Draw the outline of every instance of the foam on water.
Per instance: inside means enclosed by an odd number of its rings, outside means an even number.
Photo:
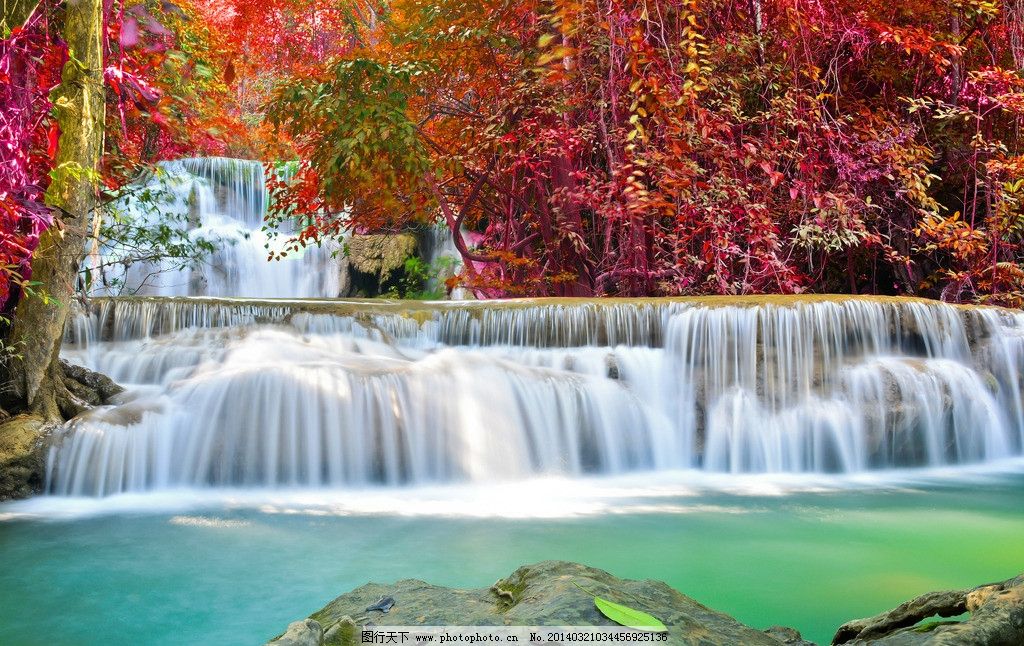
[[[981,464],[1022,454],[1020,371],[1024,361],[1024,316],[994,309],[964,308],[913,300],[791,299],[762,304],[721,301],[538,301],[482,304],[162,299],[96,301],[72,327],[65,355],[131,386],[119,405],[94,411],[70,423],[56,438],[48,460],[48,490],[55,494],[75,496],[190,488],[319,489],[519,481],[540,476],[571,477],[691,469],[711,473],[859,474],[899,469]]]
[[[610,515],[675,515],[701,513],[756,514],[759,500],[805,494],[872,492],[886,491],[905,496],[931,492],[943,486],[981,486],[1012,482],[1024,467],[1024,460],[1016,458],[986,464],[835,475],[811,474],[726,474],[692,470],[606,476],[565,477],[561,476],[534,477],[519,481],[396,487],[371,486],[336,489],[285,487],[274,489],[208,488],[184,488],[120,493],[107,496],[43,496],[0,504],[0,521],[36,519],[67,520],[125,514],[174,515],[173,523],[216,527],[218,514],[252,510],[271,515],[329,517],[370,516],[444,518],[560,519]]]

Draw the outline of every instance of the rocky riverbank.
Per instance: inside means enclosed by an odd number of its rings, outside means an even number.
[[[44,483],[46,438],[60,426],[57,422],[45,419],[33,411],[24,411],[12,416],[0,408],[0,501],[27,497],[41,490]],[[58,396],[58,402],[62,412],[68,419],[94,407],[111,403],[123,389],[106,376],[61,360],[60,365],[62,371],[61,390]]]
[[[548,561],[522,567],[487,589],[451,589],[416,580],[405,580],[389,585],[370,583],[340,596],[309,618],[289,624],[286,632],[268,643],[277,646],[347,646],[359,644],[362,626],[458,625],[463,626],[615,626],[595,607],[593,595],[654,615],[668,627],[667,644],[690,645],[808,646],[793,628],[774,626],[761,630],[741,624],[729,616],[708,607],[656,580],[635,581],[618,578],[602,570],[564,561]],[[936,592],[924,595],[877,616],[845,623],[837,632],[833,644],[877,644],[887,646],[949,645],[1018,646],[1024,643],[1024,574],[1006,581],[963,590]],[[367,611],[368,607],[389,596],[395,602],[388,612]]]

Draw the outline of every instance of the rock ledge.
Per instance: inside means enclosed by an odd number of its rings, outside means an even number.
[[[621,579],[601,570],[570,562],[547,561],[522,567],[489,588],[473,589],[451,589],[416,580],[405,580],[389,585],[369,583],[339,597],[304,621],[292,623],[286,632],[271,643],[277,646],[346,646],[359,643],[355,625],[373,624],[379,626],[456,625],[482,626],[501,625],[598,626],[615,624],[600,614],[594,605],[592,596],[582,591],[577,584],[601,597],[655,615],[669,628],[669,644],[778,646],[782,644],[807,645],[795,630],[777,627],[762,631],[745,626],[726,614],[711,609],[656,580],[637,581]],[[367,607],[377,602],[383,596],[393,597],[397,602],[388,613],[366,612]]]
[[[705,646],[744,644],[752,646],[814,646],[793,629],[775,625],[762,631],[742,624],[726,614],[710,609],[659,581],[619,579],[601,570],[565,561],[548,561],[521,567],[487,589],[452,589],[410,579],[388,585],[369,583],[341,596],[307,619],[290,624],[286,632],[270,642],[275,646],[356,646],[359,642],[361,626],[615,626],[596,609],[591,593],[658,617],[669,629],[667,644]],[[848,622],[837,630],[833,645],[924,646],[1019,646],[1024,644],[1024,574],[1005,581],[962,590],[927,593],[875,617]],[[383,597],[392,597],[396,603],[387,614],[365,610]],[[937,616],[953,620],[933,620]]]

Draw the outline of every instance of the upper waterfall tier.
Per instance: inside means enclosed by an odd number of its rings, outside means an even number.
[[[214,249],[197,261],[165,256],[159,261],[147,260],[148,252],[139,257],[139,249],[122,247],[115,238],[87,259],[93,293],[109,295],[130,294],[169,296],[336,297],[339,289],[340,260],[336,253],[341,247],[328,245],[291,251],[284,260],[269,262],[270,251],[280,250],[292,232],[286,227],[273,237],[263,228],[269,200],[263,163],[256,161],[215,157],[162,161],[153,173],[108,207],[112,221],[130,226],[132,231],[149,230],[143,237],[167,238],[166,246],[199,248],[207,244]],[[139,235],[132,235],[132,246]]]
[[[1021,455],[1024,435],[1020,374],[1024,364],[1024,315],[1000,309],[959,307],[915,299],[806,297],[625,300],[526,300],[474,303],[302,300],[196,299],[94,299],[69,328],[65,355],[132,386],[122,405],[95,411],[69,424],[50,450],[48,486],[53,493],[90,495],[176,487],[313,487],[499,479],[549,473],[573,474],[693,468],[721,472],[843,472],[974,463]]]

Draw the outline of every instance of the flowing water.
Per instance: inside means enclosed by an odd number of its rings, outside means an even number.
[[[200,158],[160,162],[155,173],[131,188],[111,208],[112,222],[131,223],[126,242],[113,242],[91,252],[87,261],[93,293],[100,295],[130,294],[172,296],[205,295],[227,295],[265,297],[333,297],[338,295],[340,264],[337,245],[312,246],[291,252],[283,259],[268,263],[269,253],[285,250],[292,228],[287,224],[274,235],[263,224],[269,201],[264,166],[260,162],[225,158]],[[163,248],[182,247],[197,249],[202,242],[214,249],[195,262],[169,257],[151,261],[149,252],[135,248],[136,239],[160,238],[162,229],[170,242]]]
[[[55,643],[257,643],[364,580],[415,577],[453,585],[486,585],[524,562],[549,558],[577,559],[627,577],[656,577],[753,625],[790,624],[823,641],[841,621],[881,610],[917,593],[1013,576],[1024,564],[1024,467],[1024,314],[1001,309],[958,307],[916,299],[817,297],[400,302],[321,299],[337,292],[338,259],[322,248],[285,263],[265,263],[268,239],[260,226],[267,202],[262,165],[235,160],[171,161],[153,183],[171,196],[164,207],[180,215],[187,235],[215,233],[220,247],[206,265],[159,272],[160,264],[122,266],[118,249],[98,250],[93,268],[123,267],[98,294],[125,287],[149,297],[95,297],[78,309],[68,327],[64,358],[107,374],[127,388],[114,404],[85,413],[49,438],[45,494],[1,507],[0,643],[33,643],[42,632]],[[121,208],[148,218],[127,198]]]
[[[72,325],[65,355],[130,387],[120,405],[98,409],[76,420],[54,439],[48,470],[49,494],[89,496],[179,488],[339,487],[499,481],[545,475],[609,474],[687,469],[716,473],[858,473],[898,468],[974,464],[1021,455],[1023,431],[1019,374],[1024,356],[1024,317],[1016,313],[905,300],[778,298],[769,303],[736,303],[713,299],[693,301],[591,301],[413,304],[360,301],[270,301],[174,299],[97,300]]]

